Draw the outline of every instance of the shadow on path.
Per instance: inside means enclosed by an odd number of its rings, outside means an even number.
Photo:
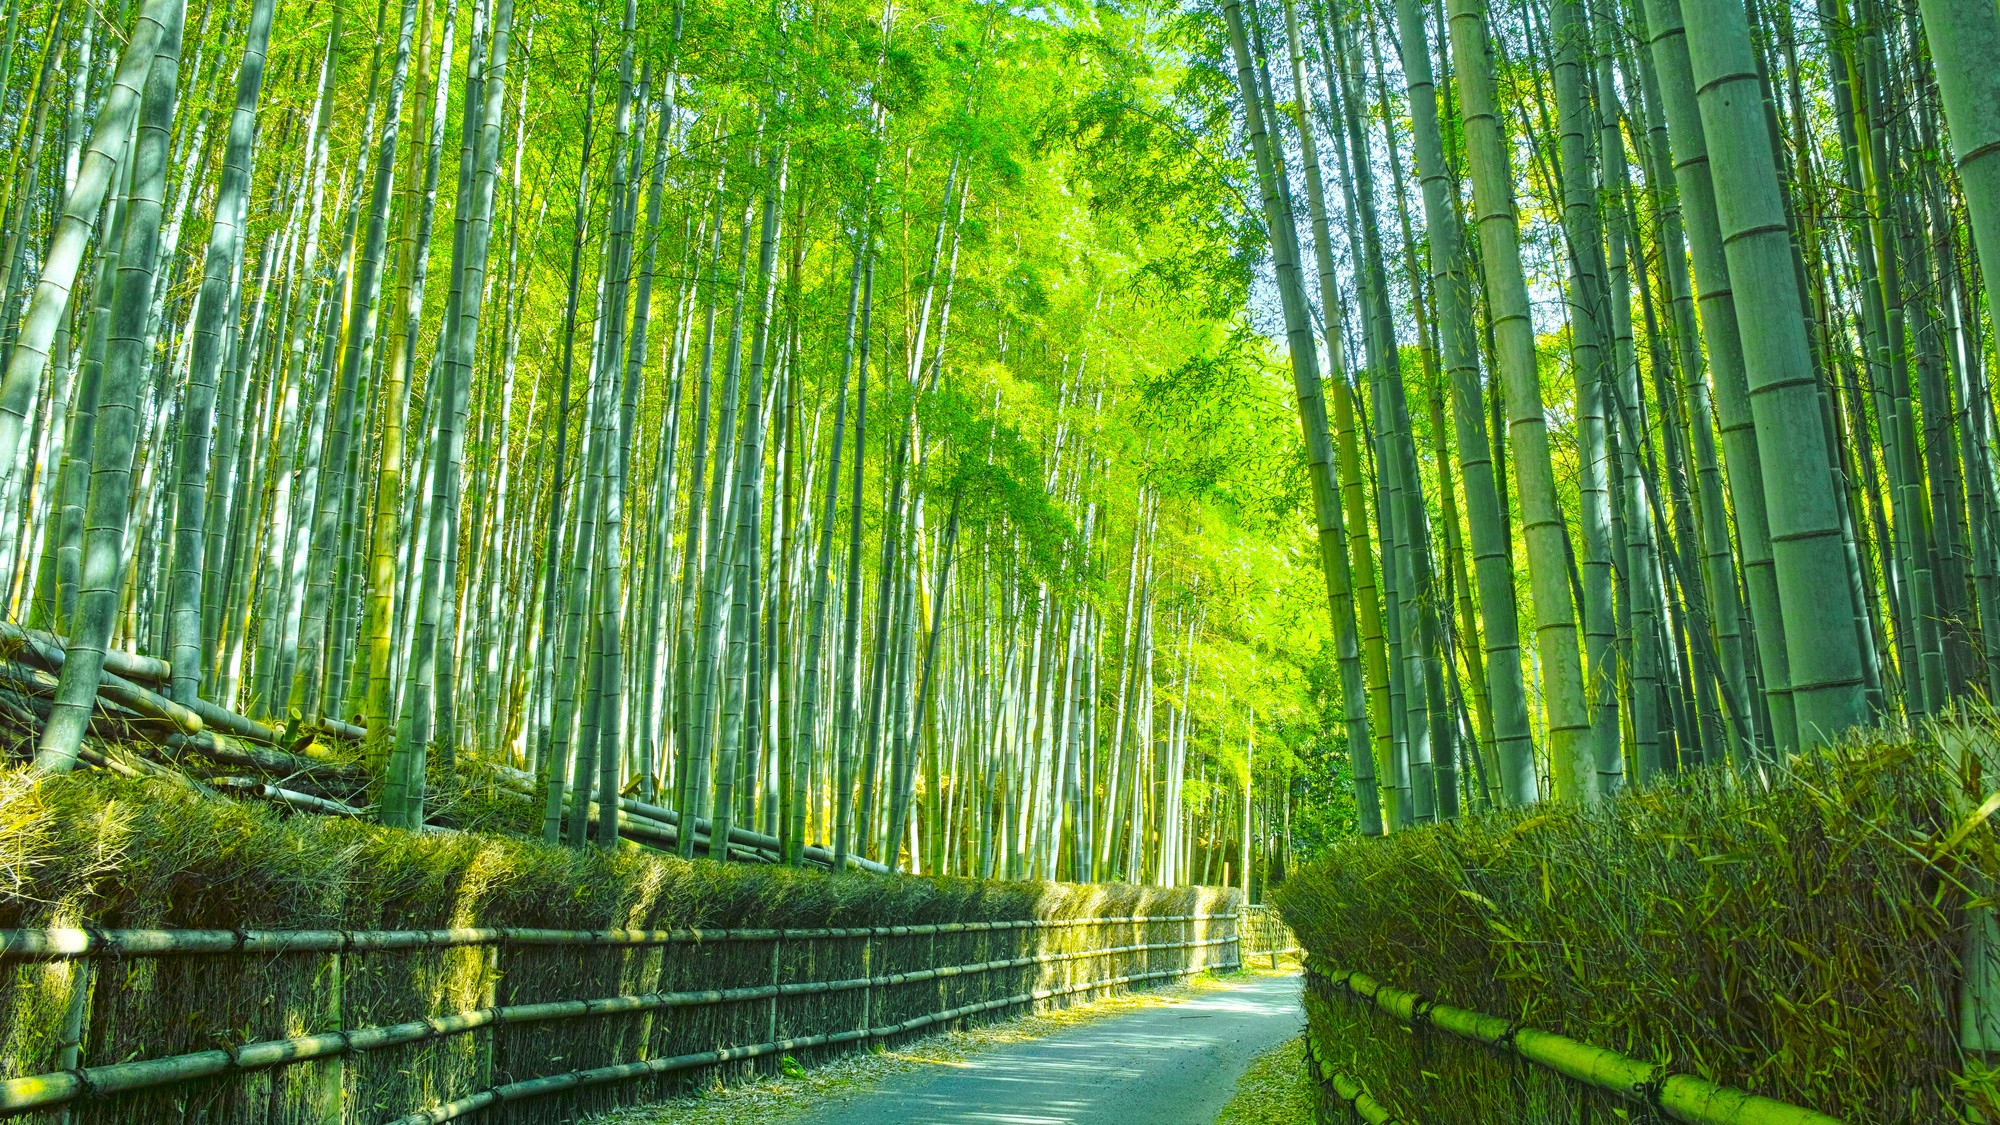
[[[804,1125],[1106,1125],[1209,1125],[1234,1093],[1236,1082],[1253,1058],[1299,1032],[1303,1025],[1298,976],[1252,978],[1184,1002],[1079,1027],[1041,1040],[986,1050],[961,1063],[895,1076],[878,1086],[796,1119]]]

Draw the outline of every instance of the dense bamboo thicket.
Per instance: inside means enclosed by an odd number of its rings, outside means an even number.
[[[1197,14],[1225,108],[1246,131],[1275,268],[1269,276],[1306,429],[1363,831],[1449,817],[1466,806],[1560,797],[1588,801],[1712,762],[1758,777],[1858,726],[1941,715],[2000,688],[2000,539],[1995,538],[1993,327],[1988,299],[1996,213],[1986,194],[2000,77],[1969,58],[2000,29],[1990,5],[1797,4],[1782,0],[1319,3],[1233,0]]]
[[[1235,883],[1280,855],[1301,756],[1317,749],[1312,677],[1325,624],[1296,591],[1299,506],[1281,376],[1243,319],[1249,229],[1231,201],[1228,144],[1175,123],[1188,71],[1160,14],[1104,12],[1085,21],[980,4],[576,5],[485,0],[8,2],[0,85],[6,260],[0,291],[0,571],[8,619],[64,637],[59,684],[18,677],[17,719],[44,775],[69,770],[91,725],[106,650],[167,659],[172,701],[217,703],[289,744],[317,730],[361,735],[368,783],[332,796],[391,825],[462,824],[462,790],[531,778],[538,812],[508,825],[573,845],[617,842],[618,795],[713,822],[712,843],[681,833],[681,855],[720,848],[733,828],[910,870],[1008,877]]]
[[[1272,0],[1021,8],[969,2],[574,6],[566,0],[6,1],[0,125],[14,140],[0,180],[0,571],[9,618],[67,638],[59,682],[30,690],[38,770],[73,767],[112,651],[168,659],[172,700],[364,739],[373,816],[415,829],[465,777],[524,770],[548,841],[614,843],[619,795],[709,821],[718,851],[735,828],[907,870],[1171,883],[1270,880],[1297,831],[1312,845],[1349,819],[1366,835],[1547,798],[1589,802],[1711,763],[1757,780],[1859,725],[1915,723],[2000,688],[2000,549],[1990,272],[2000,234],[1995,13],[1981,0],[1519,0]]]

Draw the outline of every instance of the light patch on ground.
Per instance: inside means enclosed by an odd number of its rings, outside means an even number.
[[[709,1125],[718,1120],[737,1125],[778,1125],[816,1107],[831,1098],[856,1094],[891,1076],[929,1067],[961,1066],[976,1053],[1004,1045],[1031,1041],[1115,1016],[1169,1005],[1224,988],[1228,979],[1242,979],[1242,975],[1278,975],[1267,969],[1254,969],[1230,978],[1207,976],[1149,992],[1123,994],[1087,1004],[915,1040],[890,1049],[849,1054],[806,1071],[800,1077],[765,1076],[735,1086],[715,1082],[699,1093],[665,1102],[623,1109],[587,1119],[586,1125]]]
[[[1218,1117],[1218,1125],[1308,1125],[1315,1120],[1313,1089],[1306,1069],[1303,1037],[1296,1037],[1258,1057],[1239,1080],[1237,1092]]]

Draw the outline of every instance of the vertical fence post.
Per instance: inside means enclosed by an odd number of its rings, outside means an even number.
[[[93,973],[93,961],[88,958],[79,958],[71,963],[71,993],[66,1007],[55,1060],[55,1070],[76,1070],[81,1064],[81,1047],[86,1029],[90,1002]],[[55,1117],[56,1125],[68,1125],[70,1118],[69,1106],[64,1105]]]
[[[344,1055],[337,1055],[326,1062],[322,1075],[323,1088],[320,1120],[326,1125],[341,1125],[345,1118],[344,1105],[344,1073],[346,1060]],[[331,1006],[331,1029],[345,1028],[344,979],[343,953],[335,951],[328,958],[329,987],[327,991]]]
[[[774,990],[770,1001],[768,1034],[765,1041],[774,1043],[778,1041],[778,1033],[780,995],[776,990],[781,983],[781,953],[784,930],[780,928],[772,941],[771,956],[771,984]]]
[[[500,979],[500,955],[502,943],[496,942],[487,946],[482,957],[483,978],[481,985],[481,1004],[489,1008],[498,1007],[498,987]],[[501,1024],[496,1020],[486,1031],[487,1050],[479,1064],[482,1087],[493,1083],[495,1074],[499,1071],[497,1055],[500,1039]]]
[[[862,960],[862,976],[866,982],[862,990],[862,1013],[861,1029],[864,1033],[861,1042],[865,1049],[869,1037],[866,1033],[872,1026],[873,968],[872,957],[875,928],[871,927],[863,933]]]

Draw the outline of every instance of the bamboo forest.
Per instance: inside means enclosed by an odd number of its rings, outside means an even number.
[[[1859,1123],[2000,1121],[2000,715],[2000,5],[1977,0],[4,0],[0,6],[0,1112],[53,1122],[568,1122],[686,1099],[700,1119],[761,1122],[735,1088],[799,1082],[833,1056],[1150,988],[1237,990],[1213,1091],[1150,1072],[1028,1118],[968,1070],[905,1105],[892,1082],[850,1119],[795,1092],[800,1121],[1208,1121],[1265,1066],[1290,1100],[1238,1121]]]

